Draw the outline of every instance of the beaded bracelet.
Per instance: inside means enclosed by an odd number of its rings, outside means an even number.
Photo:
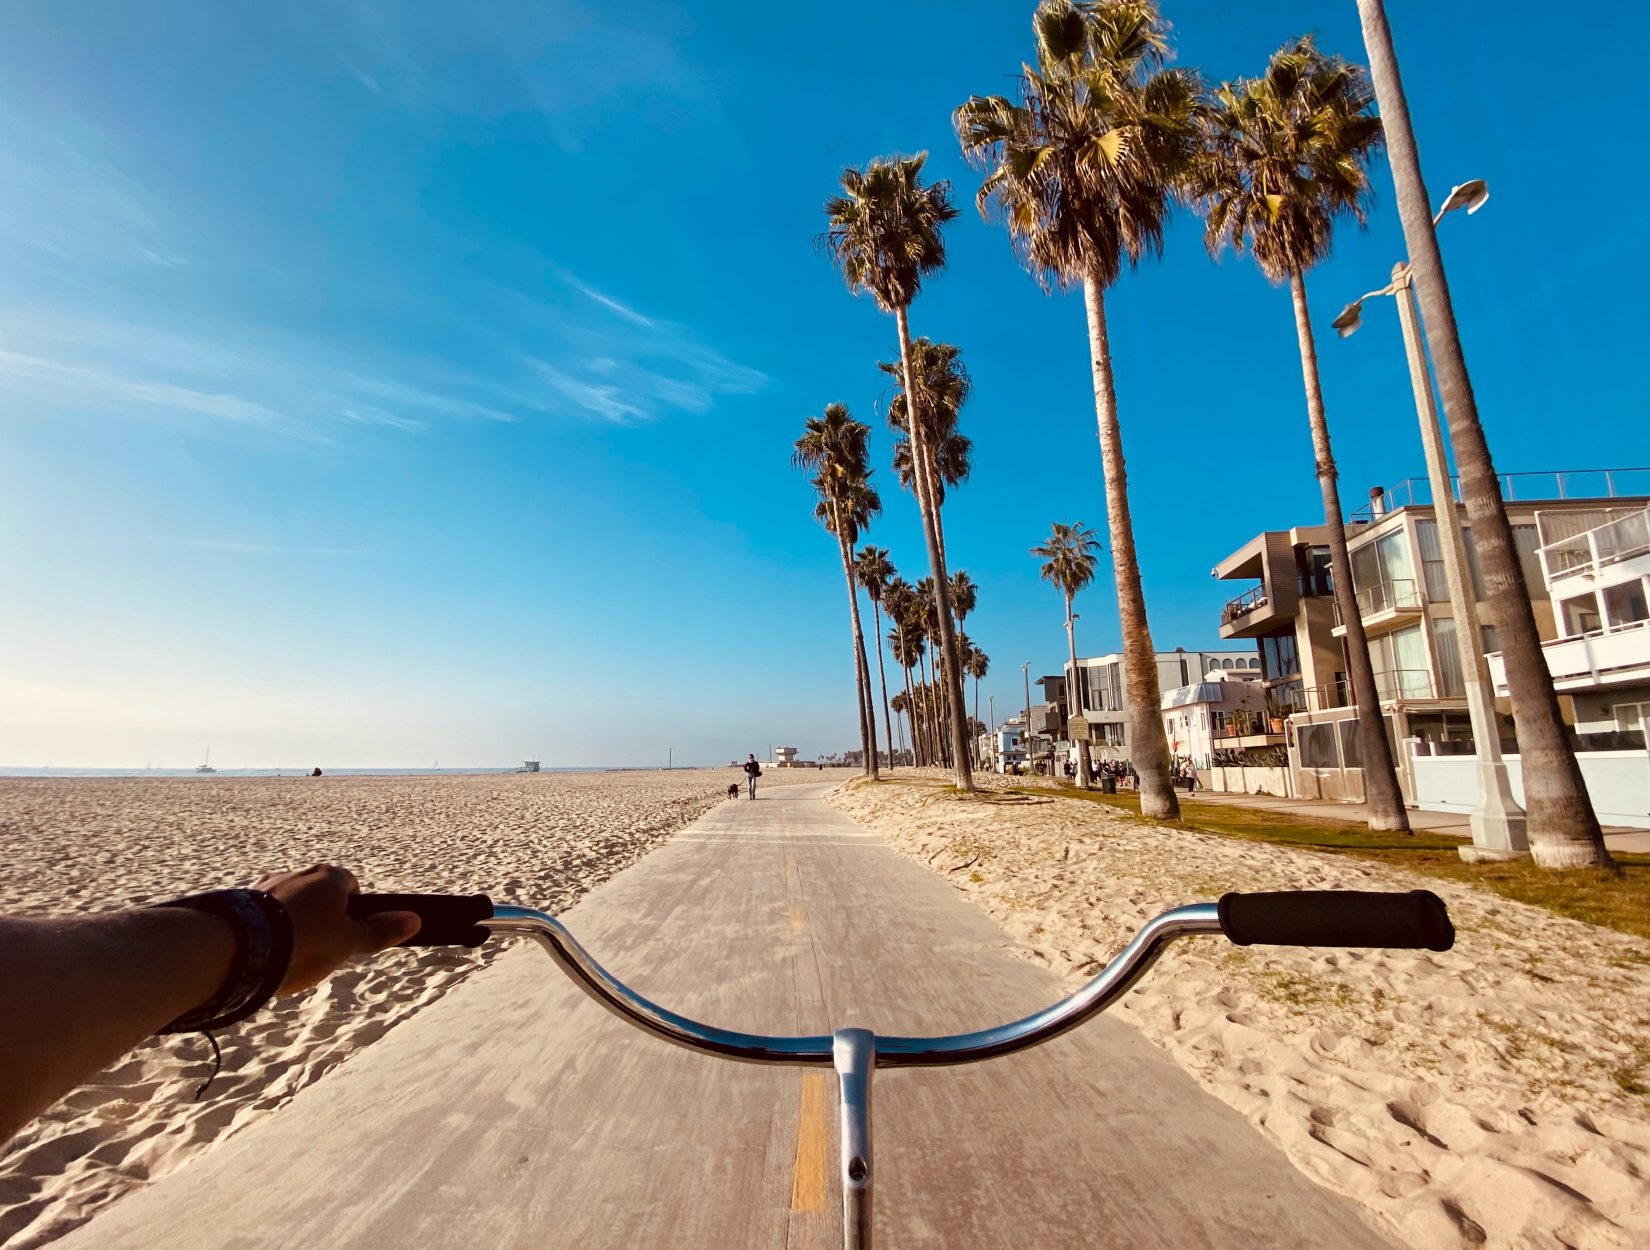
[[[236,955],[229,976],[214,996],[160,1029],[160,1033],[208,1032],[233,1025],[249,1017],[268,1002],[285,978],[293,952],[292,922],[283,904],[271,894],[251,889],[229,889],[180,898],[154,905],[165,908],[188,908],[224,919],[236,935]]]

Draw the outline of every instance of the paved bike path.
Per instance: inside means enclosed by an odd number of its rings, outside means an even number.
[[[840,1244],[834,1077],[827,1071],[743,1066],[686,1052],[635,1032],[580,995],[535,947],[512,951],[265,1119],[60,1240],[62,1250],[391,1250],[693,1247],[826,1249]],[[1279,1250],[1393,1248],[1351,1205],[1305,1180],[1279,1151],[1126,1025],[1102,1018],[1037,1050],[980,1066],[879,1072],[874,1083],[878,1242],[885,1247],[1174,1250],[1252,1244]],[[959,1031],[1021,1015],[1057,996],[1053,974],[1012,956],[1000,929],[938,876],[906,860],[820,800],[826,787],[790,786],[722,805],[579,903],[564,919],[610,970],[659,1003],[734,1029],[820,1033],[849,1023],[904,1034]]]

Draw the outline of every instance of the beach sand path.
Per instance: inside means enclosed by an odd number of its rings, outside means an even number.
[[[357,1248],[452,1247],[828,1247],[839,1243],[834,1081],[826,1071],[736,1065],[673,1048],[632,1031],[577,993],[537,948],[514,949],[284,1107],[61,1239],[61,1250]],[[1352,1204],[1314,1185],[1237,1113],[1211,1096],[1132,1028],[1104,1018],[1032,1052],[973,1068],[880,1072],[875,1083],[878,1240],[902,1247],[1225,1247],[1246,1242],[1271,1247],[1393,1247]],[[814,1033],[853,1023],[896,1034],[957,1031],[1007,1020],[1052,1001],[1059,985],[1050,972],[1010,955],[1003,931],[941,880],[822,802],[823,785],[770,790],[756,803],[725,803],[581,901],[564,919],[607,968],[656,1001],[731,1029]]]

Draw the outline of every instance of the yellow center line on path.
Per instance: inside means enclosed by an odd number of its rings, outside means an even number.
[[[804,932],[806,926],[804,910],[800,904],[792,902],[789,906],[789,920],[792,933],[799,935]]]
[[[799,1212],[824,1210],[826,1177],[826,1077],[819,1072],[803,1075],[793,1178],[791,1210]]]

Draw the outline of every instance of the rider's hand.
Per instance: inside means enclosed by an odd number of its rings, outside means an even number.
[[[355,876],[347,870],[330,865],[316,865],[303,871],[270,874],[255,883],[255,888],[276,896],[288,911],[293,925],[294,945],[289,971],[278,992],[287,995],[312,987],[348,960],[402,943],[416,934],[421,923],[417,914],[405,911],[385,912],[357,920],[347,915],[346,908],[350,896],[360,891]]]

